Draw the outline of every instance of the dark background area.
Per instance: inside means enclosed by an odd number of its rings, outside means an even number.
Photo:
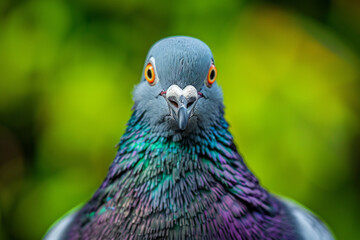
[[[40,239],[50,225],[70,209],[89,199],[104,178],[116,151],[115,145],[123,133],[131,113],[133,87],[140,79],[146,54],[150,46],[159,39],[173,35],[187,35],[199,38],[208,44],[213,51],[218,71],[218,82],[223,88],[226,116],[238,147],[248,165],[266,188],[275,193],[292,198],[306,206],[326,221],[338,239],[355,239],[359,236],[360,168],[360,101],[359,97],[360,79],[360,3],[354,0],[318,0],[290,1],[280,0],[258,1],[245,0],[203,1],[144,1],[92,0],[63,1],[30,0],[19,1],[1,0],[0,5],[0,239]]]

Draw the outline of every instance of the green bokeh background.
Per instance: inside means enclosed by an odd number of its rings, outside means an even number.
[[[360,4],[354,0],[322,0],[290,2],[285,0],[257,1],[244,0],[160,1],[79,0],[75,1],[45,0],[18,1],[2,0],[0,6],[0,239],[39,239],[53,222],[71,208],[88,199],[101,183],[116,152],[115,145],[124,131],[132,106],[131,93],[134,86],[139,80],[147,51],[152,44],[161,38],[173,35],[188,35],[196,37],[207,43],[213,51],[218,69],[218,83],[223,87],[226,115],[237,144],[248,165],[270,191],[296,199],[326,220],[338,239],[356,239],[360,234],[359,221],[360,183],[360,96]]]

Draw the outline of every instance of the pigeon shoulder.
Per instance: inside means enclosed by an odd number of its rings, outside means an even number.
[[[316,216],[300,204],[290,199],[282,197],[279,197],[279,200],[282,202],[295,225],[295,228],[300,239],[298,240],[335,240],[334,236],[324,222],[322,221]]]
[[[66,239],[65,235],[67,231],[71,225],[81,207],[82,206],[78,206],[71,210],[67,213],[61,218],[52,225],[47,232],[44,237],[43,240],[64,240]]]

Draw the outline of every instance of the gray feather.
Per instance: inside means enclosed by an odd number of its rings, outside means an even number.
[[[43,239],[44,240],[66,240],[65,235],[70,226],[78,212],[78,209],[81,207],[77,207],[72,210],[71,210],[62,218],[52,226]]]
[[[288,199],[284,198],[280,198],[280,201],[284,204],[293,220],[297,233],[299,236],[299,240],[335,240],[332,234],[326,225],[316,216],[312,213],[299,204],[294,202],[293,200]]]

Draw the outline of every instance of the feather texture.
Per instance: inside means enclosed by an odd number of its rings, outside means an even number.
[[[245,165],[237,152],[231,135],[228,131],[228,124],[221,118],[212,128],[193,138],[187,138],[177,142],[165,137],[153,133],[141,120],[135,111],[119,144],[118,153],[105,180],[93,197],[77,215],[67,235],[67,239],[156,239],[160,238],[183,239],[294,239],[294,233],[287,215],[278,201],[260,186],[258,181]]]

